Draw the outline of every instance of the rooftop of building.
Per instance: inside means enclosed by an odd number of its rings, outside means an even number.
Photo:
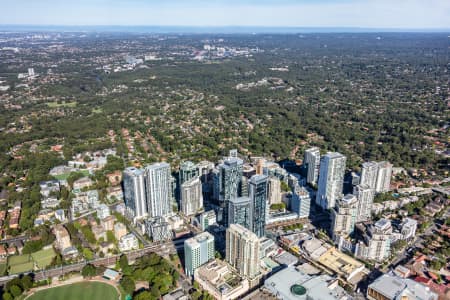
[[[141,169],[134,167],[127,167],[124,172],[125,173],[130,175],[139,176],[143,174],[144,173],[143,169]]]
[[[340,158],[344,158],[346,157],[342,154],[338,152],[329,152],[325,154],[324,157],[327,157],[331,159]]]
[[[320,151],[320,149],[319,148],[314,146],[314,147],[309,148],[304,151],[306,152],[313,152]]]
[[[335,248],[331,248],[321,256],[318,260],[322,265],[326,266],[337,274],[349,280],[358,275],[358,273],[368,273],[368,269],[365,269],[364,264],[353,258],[343,253]]]
[[[168,163],[164,162],[158,162],[156,163],[150,164],[145,167],[146,170],[154,170],[168,168],[170,169],[170,165]]]
[[[209,240],[210,241],[214,241],[214,236],[210,234],[211,233],[205,231],[205,232],[200,233],[193,237],[185,240],[185,245],[189,245],[190,247],[194,247],[198,246],[202,243]]]
[[[390,227],[391,225],[391,224],[390,220],[386,219],[381,219],[377,221],[374,225],[377,229],[385,230],[386,229]]]
[[[288,267],[266,279],[264,284],[265,288],[283,300],[314,299],[328,300],[341,299],[351,299],[349,295],[338,285],[336,279],[328,275],[323,275],[311,276],[301,272],[298,268],[292,267]]]
[[[230,202],[233,203],[235,205],[241,205],[245,204],[250,203],[250,198],[246,196],[242,196],[244,197],[239,197],[230,199],[229,203]]]
[[[342,203],[346,205],[349,205],[355,203],[357,200],[356,196],[352,194],[346,194],[341,200]]]
[[[389,299],[401,298],[403,295],[411,297],[411,299],[418,299],[429,300],[438,299],[438,295],[430,290],[429,288],[420,283],[410,279],[406,279],[396,276],[392,274],[384,274],[377,278],[373,283],[369,285],[369,289],[372,289],[376,291]]]
[[[223,261],[216,259],[200,267],[195,270],[194,276],[196,280],[202,280],[219,293],[224,296],[232,293],[236,289],[243,288],[242,292],[244,293],[248,288],[248,282],[246,279],[242,279],[233,269],[232,267]]]
[[[220,164],[221,167],[226,168],[233,167],[237,165],[243,165],[243,160],[237,157],[226,157],[224,160],[223,164]]]
[[[250,183],[251,182],[255,183],[263,181],[267,181],[268,177],[267,175],[255,174],[257,175],[253,175],[250,179]]]
[[[402,222],[402,226],[414,226],[418,224],[417,220],[410,218],[405,218]]]
[[[241,225],[237,224],[230,224],[229,229],[228,227],[227,231],[232,231],[237,233],[245,237],[249,240],[259,241],[259,239],[257,235],[250,230],[246,228]]]
[[[378,163],[374,161],[370,161],[366,162],[363,162],[362,165],[363,168],[367,168],[374,167],[374,168],[378,167]]]

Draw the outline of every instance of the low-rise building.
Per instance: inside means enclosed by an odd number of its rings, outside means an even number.
[[[205,231],[208,227],[212,225],[217,224],[217,219],[216,214],[214,210],[210,210],[205,212],[204,212],[199,215],[199,225],[201,229],[201,230]]]
[[[103,238],[103,240],[106,240],[106,232],[102,225],[96,225],[94,226],[92,226],[92,231],[97,241],[98,240],[101,238]]]
[[[122,180],[122,172],[118,170],[112,173],[106,174],[106,177],[112,186],[115,186],[120,185],[120,184]]]
[[[122,186],[111,186],[113,187],[109,187],[106,189],[107,193],[106,196],[109,201],[118,200],[123,200],[123,191],[121,187]]]
[[[162,241],[169,240],[173,237],[172,232],[172,230],[171,232],[169,223],[164,220],[164,218],[160,217],[155,217],[157,218],[150,219],[145,221],[145,229],[148,236],[154,241]]]
[[[116,240],[120,240],[121,238],[127,234],[127,230],[126,226],[122,223],[119,222],[114,225],[114,233]]]
[[[55,244],[56,248],[60,250],[61,251],[72,246],[69,233],[68,232],[64,226],[60,224],[59,224],[55,226],[53,230],[56,238]]]
[[[40,192],[42,196],[47,197],[52,193],[56,193],[60,191],[60,185],[58,180],[50,180],[48,181],[44,181],[40,182]]]
[[[114,229],[114,227],[115,217],[110,215],[111,216],[107,216],[107,217],[100,220],[100,225],[107,231],[113,231]]]
[[[88,177],[83,177],[79,179],[74,181],[73,184],[73,189],[77,189],[81,190],[81,189],[89,187],[93,185],[95,183]]]
[[[407,240],[414,239],[416,232],[418,224],[419,223],[415,220],[410,218],[405,218],[401,224],[401,229],[402,239]]]
[[[41,208],[46,209],[52,209],[56,208],[60,205],[60,201],[59,199],[55,197],[50,196],[48,197],[44,197],[41,201]]]
[[[390,273],[388,274],[384,274],[378,278],[368,286],[367,297],[370,300],[398,300],[411,299],[434,300],[438,300],[438,295],[430,290],[427,286],[413,280],[399,277]]]
[[[118,247],[120,251],[128,251],[132,250],[137,249],[139,248],[139,244],[138,240],[134,234],[132,233],[130,233],[124,236],[119,240]]]
[[[210,294],[217,300],[229,300],[236,299],[247,292],[249,289],[249,281],[241,278],[229,265],[222,261],[216,259],[198,268],[194,272],[194,279],[198,282],[202,289],[206,290]]]
[[[110,211],[109,207],[105,204],[101,204],[96,208],[97,216],[99,219],[103,219],[109,216],[110,216]]]

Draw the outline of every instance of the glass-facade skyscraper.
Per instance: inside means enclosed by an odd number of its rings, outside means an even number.
[[[140,218],[146,216],[147,214],[146,196],[145,189],[145,181],[144,172],[142,169],[138,169],[134,167],[130,167],[125,169],[123,173],[124,195],[124,200],[128,213],[130,214],[135,218]]]
[[[265,234],[266,208],[268,191],[268,176],[264,175],[253,175],[249,181],[249,193],[251,212],[251,221],[250,219],[251,226],[251,230],[259,237],[263,237]]]
[[[228,224],[227,222],[228,228],[232,224],[238,224],[248,229],[251,229],[251,209],[250,198],[246,197],[240,197],[231,199],[228,203]]]
[[[218,200],[223,212],[222,219],[223,224],[228,224],[228,203],[230,200],[239,196],[239,191],[242,179],[243,171],[243,161],[236,157],[227,157],[218,167],[219,171],[218,178],[219,198]]]

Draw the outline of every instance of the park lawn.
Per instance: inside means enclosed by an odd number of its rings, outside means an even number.
[[[31,254],[32,257],[34,261],[41,270],[51,264],[52,261],[56,254],[52,247],[48,249],[38,251]]]
[[[29,254],[24,254],[26,255],[16,255],[8,257],[9,274],[21,273],[33,270],[34,266],[34,263]]]
[[[70,175],[71,173],[75,173],[73,172],[69,173],[67,173],[59,175],[53,176],[58,180],[67,180],[67,179]],[[89,176],[90,175],[88,170],[78,170],[76,173],[80,172],[81,173],[86,176]]]
[[[50,102],[46,103],[48,107],[53,108],[63,107],[67,107],[71,108],[76,107],[77,103],[76,101],[70,102],[65,102],[59,103],[55,101],[56,102]]]
[[[26,272],[31,271],[34,269],[34,265],[33,261],[29,261],[31,262],[28,262],[21,264],[10,265],[9,274],[25,273]]]
[[[5,263],[1,262],[3,263],[0,263],[0,276],[1,276],[5,275],[7,269],[7,265],[6,261]]]
[[[32,295],[27,299],[32,300],[47,300],[49,299],[56,300],[114,300],[118,299],[119,296],[115,288],[105,283],[97,282],[82,282],[65,286],[57,287],[43,290],[39,291]]]
[[[104,112],[103,111],[103,109],[101,108],[94,108],[93,110],[92,108],[92,113],[96,114]]]
[[[23,255],[17,255],[9,256],[8,259],[8,263],[9,265],[13,265],[22,264],[31,261],[30,255],[29,254],[25,254]]]

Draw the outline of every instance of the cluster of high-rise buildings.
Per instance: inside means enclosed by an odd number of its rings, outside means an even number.
[[[269,219],[269,206],[283,201],[297,218],[306,218],[310,216],[312,201],[322,209],[330,211],[332,236],[339,249],[352,251],[359,257],[380,260],[389,255],[392,230],[388,221],[384,220],[371,224],[371,208],[375,194],[389,190],[392,165],[386,162],[370,162],[364,163],[360,174],[353,176],[351,183],[351,192],[344,194],[344,183],[346,175],[346,156],[333,151],[322,155],[316,146],[305,151],[302,169],[303,177],[298,174],[288,172],[275,163],[256,158],[253,165],[245,164],[234,149],[216,165],[210,162],[204,161],[196,164],[189,161],[181,163],[177,178],[172,176],[169,163],[159,163],[151,164],[139,169],[132,167],[124,170],[124,197],[128,214],[136,220],[143,219],[148,232],[154,240],[169,239],[167,217],[174,214],[173,208],[178,207],[180,214],[197,221],[203,231],[216,222],[226,228],[226,262],[242,276],[251,280],[259,275],[259,239],[265,236],[265,229]],[[187,240],[184,245],[186,274],[193,276],[197,268],[214,259],[216,242],[213,235],[206,231]],[[290,192],[282,194],[280,184],[288,186]],[[358,228],[361,228],[359,240],[354,238]],[[204,201],[209,209],[205,211]],[[316,192],[310,187],[317,188]]]
[[[322,208],[331,212],[331,229],[332,237],[339,249],[353,252],[358,257],[373,260],[382,261],[390,255],[390,244],[398,238],[394,236],[390,221],[385,219],[380,220],[374,223],[371,222],[371,209],[375,194],[389,191],[392,172],[392,165],[387,162],[376,162],[372,161],[363,163],[360,174],[354,174],[351,181],[350,193],[344,194],[344,180],[346,169],[346,157],[340,153],[329,152],[321,157],[318,147],[313,147],[305,151],[304,164],[307,182],[312,185],[317,185],[316,204]]]

